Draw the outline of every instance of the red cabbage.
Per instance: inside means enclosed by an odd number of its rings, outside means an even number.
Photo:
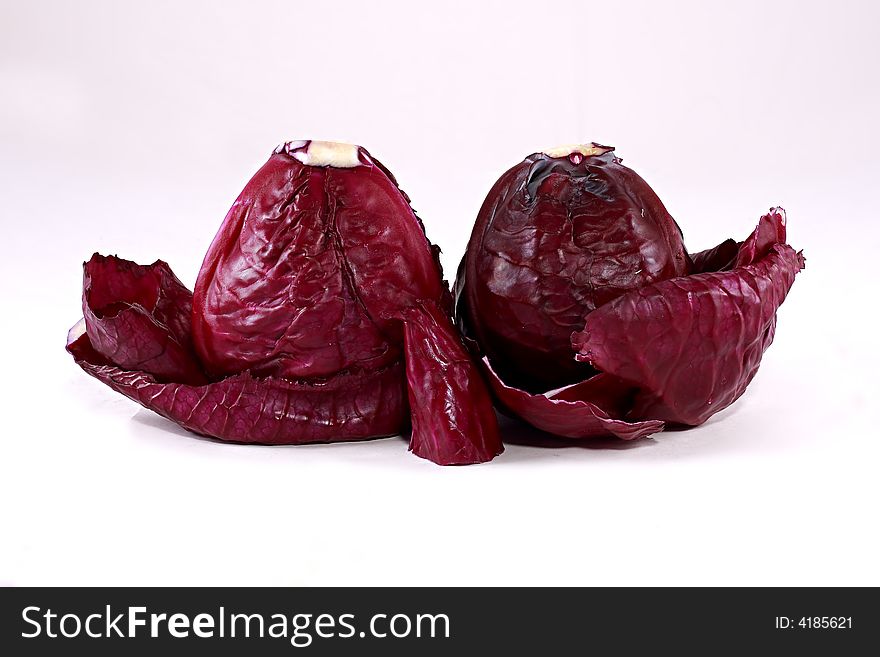
[[[411,448],[415,454],[444,465],[486,462],[503,451],[489,394],[451,319],[451,297],[442,275],[438,255],[392,174],[363,148],[346,144],[304,141],[283,144],[249,182],[228,213],[205,258],[192,295],[161,261],[147,268],[116,258],[93,257],[85,266],[84,330],[72,330],[67,347],[84,370],[127,396],[192,431],[224,440],[279,444],[361,439],[397,434],[412,426]]]
[[[666,424],[696,426],[737,399],[754,376],[775,329],[776,314],[805,259],[785,243],[785,214],[773,208],[744,243],[726,240],[714,248],[688,256],[680,230],[648,184],[622,164],[610,148],[591,144],[533,154],[504,174],[489,193],[479,213],[456,283],[458,323],[480,361],[499,408],[547,432],[576,439],[608,434],[629,440],[662,430]]]

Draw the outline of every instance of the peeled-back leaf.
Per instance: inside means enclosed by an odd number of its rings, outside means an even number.
[[[300,382],[272,377],[256,378],[247,372],[201,386],[178,383],[162,383],[146,372],[124,370],[110,363],[93,349],[86,335],[81,335],[66,346],[84,371],[143,406],[196,433],[229,441],[262,444],[297,444],[365,439],[393,435],[405,430],[408,420],[401,364],[397,363],[378,371],[340,374],[323,382],[312,381]]]
[[[406,369],[413,430],[410,449],[418,456],[447,464],[464,464],[488,461],[503,451],[498,431],[491,399],[448,316],[434,304],[427,303],[406,309],[399,316],[404,322]],[[464,396],[468,398],[468,404],[459,403]]]
[[[632,422],[613,418],[590,398],[597,393],[602,396],[610,390],[621,392],[620,388],[606,380],[585,382],[568,386],[554,393],[532,394],[508,385],[493,371],[488,359],[483,358],[483,370],[492,390],[503,409],[543,431],[565,437],[578,439],[612,435],[625,440],[640,438],[661,431],[664,427],[664,422],[655,420]],[[606,376],[601,373],[592,379]]]
[[[95,253],[89,262],[84,264],[83,309],[86,330],[92,347],[109,361],[126,370],[141,371],[154,376],[158,380],[197,384],[207,382],[193,351],[190,329],[192,295],[162,260],[145,267],[113,256],[105,257]]]
[[[605,372],[625,380],[639,389],[631,415],[687,425],[698,425],[739,398],[756,372],[763,354],[773,338],[777,310],[804,264],[803,257],[785,243],[784,214],[774,209],[762,218],[755,231],[740,247],[737,261],[742,264],[727,272],[699,274],[656,283],[623,296],[587,316],[584,330],[574,335],[572,341],[578,358]]]

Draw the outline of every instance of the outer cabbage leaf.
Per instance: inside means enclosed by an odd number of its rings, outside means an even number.
[[[114,256],[105,257],[95,253],[84,266],[83,301],[83,314],[89,339],[95,351],[123,369],[147,372],[158,380],[197,384],[207,382],[193,350],[190,329],[192,295],[162,260],[146,267]]]
[[[410,449],[417,455],[435,462],[447,464],[465,464],[489,461],[503,451],[491,398],[458,334],[446,313],[434,304],[425,303],[405,310],[399,316],[404,322],[406,369],[413,430]],[[463,398],[469,401],[465,404],[460,403]]]
[[[613,417],[595,402],[600,399],[613,406],[623,399],[629,398],[628,387],[612,381],[610,377],[600,374],[586,381],[544,394],[532,394],[505,384],[492,368],[487,357],[482,360],[484,373],[496,398],[500,402],[502,409],[524,420],[538,429],[564,437],[581,439],[612,435],[625,440],[640,438],[663,430],[664,422],[656,420],[631,422]]]
[[[587,315],[584,329],[571,337],[578,358],[639,388],[630,417],[649,418],[685,425],[698,425],[739,398],[757,371],[763,354],[773,339],[777,310],[804,264],[803,256],[785,244],[785,218],[781,210],[775,209],[761,219],[754,233],[739,247],[734,270],[705,273],[662,281],[629,293]]]
[[[264,444],[294,444],[358,440],[398,434],[406,429],[408,422],[402,364],[397,363],[376,372],[358,372],[341,374],[322,382],[310,381],[300,382],[271,377],[256,378],[247,372],[201,386],[178,383],[161,383],[146,372],[124,370],[112,364],[94,350],[87,335],[81,335],[66,346],[82,369],[118,392],[187,429],[196,433],[228,441]]]

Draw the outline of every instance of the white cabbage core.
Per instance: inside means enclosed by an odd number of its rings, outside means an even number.
[[[302,142],[291,142],[288,147],[290,155],[305,165],[314,166],[329,166],[339,168],[352,168],[362,164],[359,157],[359,149],[357,145],[339,142],[321,141],[311,141],[304,150],[294,150],[296,144],[302,144]]]
[[[554,158],[566,157],[578,152],[585,157],[600,155],[609,152],[614,149],[593,143],[587,144],[568,144],[549,149],[542,151],[546,156]]]

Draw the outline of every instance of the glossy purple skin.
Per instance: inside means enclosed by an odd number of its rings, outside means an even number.
[[[562,165],[563,177],[547,190],[547,202],[560,217],[564,208],[572,232],[551,230],[552,238],[544,237],[547,213],[526,211],[530,198],[527,172],[547,158],[532,156],[500,178],[484,204],[456,282],[458,320],[501,409],[542,430],[571,439],[610,435],[629,440],[658,432],[667,425],[694,426],[736,401],[754,376],[775,332],[776,312],[804,264],[803,256],[786,244],[785,214],[777,207],[762,217],[753,233],[741,243],[728,239],[712,249],[680,257],[677,227],[643,181],[616,190],[620,203],[606,206],[622,216],[618,225],[607,215],[595,224],[629,226],[639,235],[652,235],[656,226],[665,226],[660,241],[648,241],[660,255],[651,262],[667,264],[643,283],[620,276],[634,285],[627,291],[618,286],[606,297],[560,281],[568,272],[568,257],[583,266],[582,253],[543,248],[548,243],[577,243],[579,236],[571,199],[594,195],[597,178],[586,182],[583,192],[571,192],[578,179],[566,174],[575,165]],[[592,234],[599,243],[589,253],[612,254],[610,267],[598,266],[601,272],[613,271],[627,259],[614,253],[630,249],[635,242],[610,229]],[[661,218],[646,230],[634,228],[632,207],[654,207],[646,216]],[[630,265],[641,267],[642,248]],[[575,306],[584,311],[578,321],[573,317]],[[579,371],[568,364],[570,359],[583,364]],[[517,286],[501,286],[498,281],[517,281]],[[665,238],[675,247],[668,251],[662,247]],[[620,167],[619,163],[609,159],[603,166]],[[541,335],[546,328],[551,335],[542,342]],[[514,264],[516,255],[528,265]],[[568,332],[568,340],[562,345],[561,334]],[[515,303],[520,292],[524,303]]]
[[[519,387],[539,391],[578,381],[588,375],[588,369],[573,360],[570,349],[571,332],[581,329],[586,314],[631,290],[686,273],[688,264],[679,228],[649,186],[610,152],[596,156],[555,158],[535,153],[505,173],[490,191],[480,211],[467,250],[460,279],[462,307],[474,336],[505,378]]]
[[[408,400],[413,401],[411,449],[417,455],[443,465],[486,462],[503,451],[489,394],[450,318],[451,298],[442,276],[437,250],[426,238],[423,227],[391,174],[362,148],[356,150],[361,165],[348,168],[302,164],[295,156],[310,142],[286,144],[254,175],[229,212],[206,256],[193,295],[180,284],[163,262],[146,268],[126,261],[98,256],[87,264],[84,309],[87,334],[71,341],[67,348],[87,373],[190,430],[225,440],[279,444],[363,439],[403,432],[410,426]],[[138,321],[117,322],[121,330],[104,330],[101,309],[93,307],[98,295],[102,304]]]

